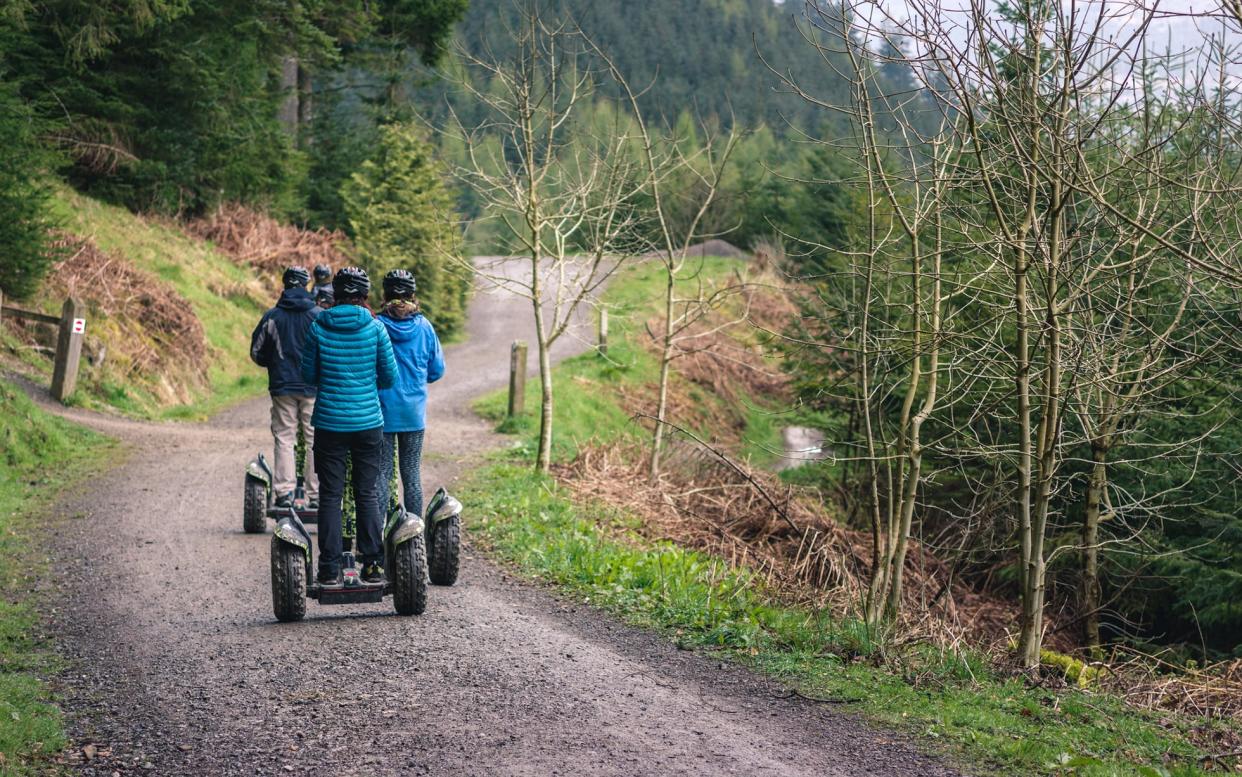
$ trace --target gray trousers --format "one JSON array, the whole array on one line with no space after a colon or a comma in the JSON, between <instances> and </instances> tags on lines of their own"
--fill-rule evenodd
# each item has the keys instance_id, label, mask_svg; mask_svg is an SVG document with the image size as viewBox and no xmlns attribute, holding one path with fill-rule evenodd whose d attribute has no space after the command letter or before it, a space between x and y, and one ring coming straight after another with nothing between
<instances>
[{"instance_id":1,"label":"gray trousers","mask_svg":"<svg viewBox=\"0 0 1242 777\"><path fill-rule=\"evenodd\" d=\"M271 429L274 440L274 474L273 491L278 497L293 491L296 486L296 454L295 449L299 424L305 437L306 459L304 469L306 495L308 499L318 498L319 482L315 470L313 457L314 429L311 423L315 400L315 396L301 396L284 395L271 397Z\"/></svg>"}]
</instances>

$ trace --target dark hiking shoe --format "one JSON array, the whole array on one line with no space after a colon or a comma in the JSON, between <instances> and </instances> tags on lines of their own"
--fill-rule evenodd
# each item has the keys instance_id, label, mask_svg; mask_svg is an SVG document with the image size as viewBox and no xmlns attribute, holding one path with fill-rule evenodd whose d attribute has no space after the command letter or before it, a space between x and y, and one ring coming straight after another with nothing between
<instances>
[{"instance_id":1,"label":"dark hiking shoe","mask_svg":"<svg viewBox=\"0 0 1242 777\"><path fill-rule=\"evenodd\" d=\"M308 510L319 510L319 498L309 498L307 505Z\"/></svg>"},{"instance_id":2,"label":"dark hiking shoe","mask_svg":"<svg viewBox=\"0 0 1242 777\"><path fill-rule=\"evenodd\" d=\"M385 573L383 567L377 563L370 563L365 565L361 576L364 583L369 584L376 584L385 582Z\"/></svg>"},{"instance_id":3,"label":"dark hiking shoe","mask_svg":"<svg viewBox=\"0 0 1242 777\"><path fill-rule=\"evenodd\" d=\"M320 570L317 576L317 580L321 587L330 588L338 588L343 587L344 583L343 573L339 570L332 572L327 572Z\"/></svg>"},{"instance_id":4,"label":"dark hiking shoe","mask_svg":"<svg viewBox=\"0 0 1242 777\"><path fill-rule=\"evenodd\" d=\"M283 509L294 507L294 495L292 491L288 493L280 496L275 501L275 507Z\"/></svg>"}]
</instances>

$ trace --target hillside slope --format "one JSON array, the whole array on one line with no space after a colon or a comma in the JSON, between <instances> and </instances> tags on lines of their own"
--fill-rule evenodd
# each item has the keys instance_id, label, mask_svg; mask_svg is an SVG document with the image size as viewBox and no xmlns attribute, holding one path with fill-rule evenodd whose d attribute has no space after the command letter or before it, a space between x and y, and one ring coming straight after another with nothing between
<instances>
[{"instance_id":1,"label":"hillside slope","mask_svg":"<svg viewBox=\"0 0 1242 777\"><path fill-rule=\"evenodd\" d=\"M263 376L248 360L249 335L267 303L268 294L249 268L242 267L206 242L190 237L173 221L144 218L62 188L54 200L54 211L63 229L62 242L66 257L44 281L40 291L22 305L58 314L65 296L76 296L86 304L88 323L79 383L73 402L92 407L110 407L138 417L197 417L265 388ZM37 327L6 322L5 344L10 355L25 355L20 361L26 371L45 377L50 371L50 359L30 358L31 351L47 353L49 333Z\"/></svg>"}]
</instances>

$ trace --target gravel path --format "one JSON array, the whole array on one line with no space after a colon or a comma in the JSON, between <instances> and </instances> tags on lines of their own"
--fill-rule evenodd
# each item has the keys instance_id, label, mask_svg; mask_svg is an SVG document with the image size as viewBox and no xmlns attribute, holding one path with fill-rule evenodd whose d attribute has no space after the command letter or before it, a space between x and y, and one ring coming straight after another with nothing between
<instances>
[{"instance_id":1,"label":"gravel path","mask_svg":"<svg viewBox=\"0 0 1242 777\"><path fill-rule=\"evenodd\" d=\"M75 745L68 762L84 774L220 775L293 774L324 775L946 775L955 771L825 705L784 696L782 688L739 668L677 649L659 637L520 581L473 553L465 553L457 587L432 589L427 614L409 619L393 615L391 603L324 608L311 601L305 622L279 625L271 614L267 537L241 532L242 468L254 451L270 449L265 398L239 406L202 425L140 424L57 407L57 412L121 438L129 451L108 475L71 494L59 505L52 548L60 563L52 631L70 663L59 683ZM424 482L429 488L451 481L502 441L468 410L472 398L507 381L508 343L528 332L529 305L510 296L479 294L472 305L469 339L448 351L449 374L432 391ZM584 326L562 342L559 357L581 349L590 328Z\"/></svg>"}]
</instances>

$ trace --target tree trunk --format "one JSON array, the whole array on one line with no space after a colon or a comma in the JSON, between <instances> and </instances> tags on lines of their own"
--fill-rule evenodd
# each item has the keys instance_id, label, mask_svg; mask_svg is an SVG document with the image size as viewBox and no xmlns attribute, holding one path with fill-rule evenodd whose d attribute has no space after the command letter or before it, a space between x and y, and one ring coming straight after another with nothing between
<instances>
[{"instance_id":1,"label":"tree trunk","mask_svg":"<svg viewBox=\"0 0 1242 777\"><path fill-rule=\"evenodd\" d=\"M653 431L652 448L649 463L649 481L655 482L660 472L662 440L667 410L667 401L673 345L673 321L675 290L675 272L671 264L667 267L668 271L665 302L665 323L661 346L661 365L658 389L658 397L655 426Z\"/></svg>"},{"instance_id":2,"label":"tree trunk","mask_svg":"<svg viewBox=\"0 0 1242 777\"><path fill-rule=\"evenodd\" d=\"M866 593L864 618L870 628L877 628L882 620L884 598L887 582L887 535L884 529L879 488L879 472L875 430L873 426L871 396L870 324L878 245L876 213L879 206L879 194L875 180L874 155L869 155L867 167L867 248L859 338L860 370L859 391L856 399L858 412L861 417L866 447L868 510L871 528L871 567ZM869 103L865 88L860 81L856 86L855 99L869 119ZM864 122L862 130L865 143L871 137L869 120Z\"/></svg>"},{"instance_id":3,"label":"tree trunk","mask_svg":"<svg viewBox=\"0 0 1242 777\"><path fill-rule=\"evenodd\" d=\"M904 560L907 552L909 535L912 527L912 518L921 468L921 459L922 451L916 438L909 443L907 459L907 469L901 497L901 507L897 520L895 544L889 561L890 579L885 606L885 618L894 620L900 612L903 582ZM917 436L917 427L910 434Z\"/></svg>"},{"instance_id":4,"label":"tree trunk","mask_svg":"<svg viewBox=\"0 0 1242 777\"><path fill-rule=\"evenodd\" d=\"M552 369L550 361L550 350L540 333L539 352L541 387L541 410L539 443L536 467L541 472L547 473L550 469L550 465L553 424L553 400Z\"/></svg>"},{"instance_id":5,"label":"tree trunk","mask_svg":"<svg viewBox=\"0 0 1242 777\"><path fill-rule=\"evenodd\" d=\"M937 399L941 329L941 272L943 249L943 224L938 211L935 217L934 247L932 261L932 288L928 342L929 359L925 395L921 407L910 421L908 439L908 469L902 504L899 544L893 554L892 576L886 609L887 618L896 618L901 606L904 564L921 475L922 453L921 428L935 408ZM912 233L912 252L914 256L913 278L915 363L911 378L912 384L916 382L921 374L922 347L923 339L921 335L922 281L920 245L916 235ZM933 157L934 186L936 209L941 207L939 162L937 156L939 151L936 145Z\"/></svg>"},{"instance_id":6,"label":"tree trunk","mask_svg":"<svg viewBox=\"0 0 1242 777\"><path fill-rule=\"evenodd\" d=\"M312 106L313 84L311 73L299 64L297 70L297 140L299 148L307 148L311 145L312 137L310 130L313 114Z\"/></svg>"},{"instance_id":7,"label":"tree trunk","mask_svg":"<svg viewBox=\"0 0 1242 777\"><path fill-rule=\"evenodd\" d=\"M290 56L282 59L279 86L282 99L278 113L278 119L287 134L296 139L298 118L298 72L299 68L297 58Z\"/></svg>"},{"instance_id":8,"label":"tree trunk","mask_svg":"<svg viewBox=\"0 0 1242 777\"><path fill-rule=\"evenodd\" d=\"M1030 387L1030 364L1026 278L1027 262L1025 246L1019 246L1015 259L1015 312L1017 341L1015 357L1015 378L1019 427L1018 492L1017 516L1020 538L1020 567L1021 611L1019 647L1019 659L1025 667L1037 666L1039 659L1039 634L1042 627L1042 602L1036 604L1032 592L1042 585L1042 558L1035 558L1031 503L1032 461Z\"/></svg>"},{"instance_id":9,"label":"tree trunk","mask_svg":"<svg viewBox=\"0 0 1242 777\"><path fill-rule=\"evenodd\" d=\"M550 469L553 416L553 389L549 347L544 316L538 254L532 256L532 301L534 314L540 373L541 399L540 429L536 460L536 470L547 473Z\"/></svg>"},{"instance_id":10,"label":"tree trunk","mask_svg":"<svg viewBox=\"0 0 1242 777\"><path fill-rule=\"evenodd\" d=\"M1101 596L1098 565L1099 541L1099 525L1106 484L1106 448L1098 442L1092 445L1093 465L1088 486L1082 535L1083 553L1082 600L1085 636L1088 647L1097 648L1101 645L1099 615Z\"/></svg>"}]
</instances>

